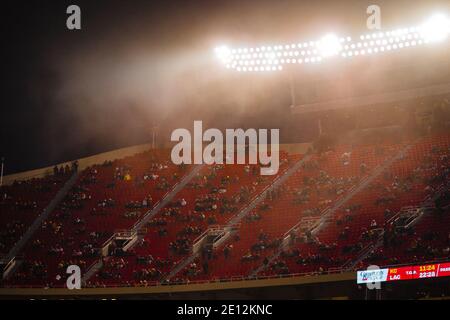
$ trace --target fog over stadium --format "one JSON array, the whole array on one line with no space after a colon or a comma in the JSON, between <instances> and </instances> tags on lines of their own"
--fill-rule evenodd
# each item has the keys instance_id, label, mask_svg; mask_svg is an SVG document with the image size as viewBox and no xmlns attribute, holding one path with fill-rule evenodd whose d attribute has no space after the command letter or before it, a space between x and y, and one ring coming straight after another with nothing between
<instances>
[{"instance_id":1,"label":"fog over stadium","mask_svg":"<svg viewBox=\"0 0 450 320\"><path fill-rule=\"evenodd\" d=\"M132 5L119 1L79 1L82 11L82 30L74 33L64 28L68 1L54 3L38 1L21 2L17 5L8 4L3 11L8 13L3 21L6 43L4 55L8 77L5 81L5 105L2 109L2 119L9 119L1 128L2 156L6 157L5 173L10 173L43 166L117 148L151 141L151 127L159 125L158 142L164 143L173 128L192 126L192 121L201 117L209 127L281 127L281 141L289 141L293 126L298 138L300 132L308 138L314 130L308 117L292 119L289 113L290 100L287 76L281 75L253 78L249 81L239 81L240 76L224 72L216 62L212 49L219 45L243 46L294 41L319 37L330 31L340 34L357 33L366 29L366 9L371 1L313 1L257 1L196 1L187 3L182 1L134 1ZM377 1L382 8L383 26L413 25L429 13L449 8L448 1L415 1L412 7L409 1Z\"/></svg>"}]
</instances>

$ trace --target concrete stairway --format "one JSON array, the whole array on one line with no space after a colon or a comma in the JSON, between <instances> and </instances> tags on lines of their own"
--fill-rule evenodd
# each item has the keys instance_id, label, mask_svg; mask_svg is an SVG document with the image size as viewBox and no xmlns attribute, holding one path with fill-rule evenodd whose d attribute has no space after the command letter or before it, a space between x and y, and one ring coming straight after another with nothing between
<instances>
[{"instance_id":1,"label":"concrete stairway","mask_svg":"<svg viewBox=\"0 0 450 320\"><path fill-rule=\"evenodd\" d=\"M81 282L83 287L86 286L87 281L103 267L103 260L101 259L99 259L91 265L82 277Z\"/></svg>"},{"instance_id":2,"label":"concrete stairway","mask_svg":"<svg viewBox=\"0 0 450 320\"><path fill-rule=\"evenodd\" d=\"M172 201L179 192L199 173L203 166L204 165L195 165L189 173L169 191L165 195L155 206L151 209L138 221L134 225L131 230L136 232L141 229L156 215L168 204ZM84 286L90 278L100 270L103 266L102 259L99 259L89 267L85 274L83 275L82 280Z\"/></svg>"},{"instance_id":3,"label":"concrete stairway","mask_svg":"<svg viewBox=\"0 0 450 320\"><path fill-rule=\"evenodd\" d=\"M356 259L351 261L347 261L341 268L346 271L353 271L358 264L363 261L368 257L376 250L383 245L384 230L375 241L362 249L359 255ZM447 189L448 191L449 186L442 185L434 194L434 195L427 198L418 206L420 210L420 214L415 217L408 225L409 228L419 223L422 218L431 212L430 207L432 207L435 200L443 194Z\"/></svg>"},{"instance_id":4,"label":"concrete stairway","mask_svg":"<svg viewBox=\"0 0 450 320\"><path fill-rule=\"evenodd\" d=\"M73 173L69 179L59 191L43 211L34 221L21 238L10 250L6 257L9 259L14 257L18 255L29 240L40 227L45 220L64 198L68 192L73 186L77 180L79 173L78 171Z\"/></svg>"},{"instance_id":5,"label":"concrete stairway","mask_svg":"<svg viewBox=\"0 0 450 320\"><path fill-rule=\"evenodd\" d=\"M199 173L203 166L204 165L195 165L193 169L179 182L169 192L150 210L133 226L132 231L136 231L142 228L163 208L172 201L179 192Z\"/></svg>"}]
</instances>

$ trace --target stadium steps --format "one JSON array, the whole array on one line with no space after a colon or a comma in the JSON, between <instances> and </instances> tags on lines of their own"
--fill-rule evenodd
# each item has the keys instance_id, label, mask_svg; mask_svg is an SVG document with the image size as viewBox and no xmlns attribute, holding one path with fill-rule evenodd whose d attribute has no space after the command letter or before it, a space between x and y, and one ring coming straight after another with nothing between
<instances>
[{"instance_id":1,"label":"stadium steps","mask_svg":"<svg viewBox=\"0 0 450 320\"><path fill-rule=\"evenodd\" d=\"M17 270L19 270L24 262L24 261L25 260L16 258L15 261L15 262L11 269L6 272L6 270L4 271L2 275L0 275L0 281L9 279Z\"/></svg>"},{"instance_id":2,"label":"stadium steps","mask_svg":"<svg viewBox=\"0 0 450 320\"><path fill-rule=\"evenodd\" d=\"M246 206L225 225L224 228L232 228L238 226L242 219L252 211L259 204L266 199L268 193L282 185L285 181L301 168L303 164L309 161L312 155L308 155L303 158L299 160L293 165L289 168L277 178L259 194ZM173 268L168 275L163 281L168 281L195 260L199 255L199 253L194 253L184 259Z\"/></svg>"},{"instance_id":3,"label":"stadium steps","mask_svg":"<svg viewBox=\"0 0 450 320\"><path fill-rule=\"evenodd\" d=\"M79 173L78 171L75 171L70 178L58 192L48 205L43 211L34 221L21 238L11 249L7 255L7 259L10 259L18 255L25 245L51 213L65 197L70 189L71 189L77 180Z\"/></svg>"},{"instance_id":4,"label":"stadium steps","mask_svg":"<svg viewBox=\"0 0 450 320\"><path fill-rule=\"evenodd\" d=\"M341 268L346 271L354 271L355 267L366 259L371 254L376 250L383 245L384 229L378 237L375 242L370 244L361 250L361 252L355 260L347 261ZM429 197L422 202L418 207L423 209L421 213L408 225L413 226L417 224L431 211L429 207L432 207L435 200L437 199L448 190L450 186L446 185L441 185L434 195ZM397 214L401 212L401 209ZM396 217L397 215L393 216Z\"/></svg>"},{"instance_id":5,"label":"stadium steps","mask_svg":"<svg viewBox=\"0 0 450 320\"><path fill-rule=\"evenodd\" d=\"M353 188L342 198L335 203L333 207L324 210L318 223L313 226L310 231L312 235L316 235L318 233L329 224L334 213L345 205L348 201L365 189L377 178L397 161L403 158L408 152L412 148L413 144L410 144L405 147L394 156L376 168L372 174L361 181L358 185ZM283 251L290 245L290 241L286 241L286 236L279 247L273 255L268 258L269 263L261 265L250 274L251 277L255 277L280 256ZM300 221L290 229L285 235L289 236L292 230L295 230L301 222Z\"/></svg>"},{"instance_id":6,"label":"stadium steps","mask_svg":"<svg viewBox=\"0 0 450 320\"><path fill-rule=\"evenodd\" d=\"M200 172L203 166L204 165L195 165L191 172L183 178L180 182L175 185L169 193L167 193L165 197L155 206L150 210L133 226L132 231L137 231L142 228L162 209L173 200L176 195Z\"/></svg>"},{"instance_id":7,"label":"stadium steps","mask_svg":"<svg viewBox=\"0 0 450 320\"><path fill-rule=\"evenodd\" d=\"M136 222L131 231L135 231L137 232L141 229L156 215L167 205L171 202L174 198L192 179L196 177L203 167L203 165L195 165L191 171L178 183L173 187L171 191L166 194L163 199L144 215L140 220ZM84 284L103 267L103 263L102 259L99 259L90 266L86 272L83 277L82 282ZM128 249L132 249L133 246Z\"/></svg>"},{"instance_id":8,"label":"stadium steps","mask_svg":"<svg viewBox=\"0 0 450 320\"><path fill-rule=\"evenodd\" d=\"M103 266L103 261L104 260L100 259L98 260L92 264L84 274L81 281L83 287L84 287L90 278L100 270Z\"/></svg>"}]
</instances>

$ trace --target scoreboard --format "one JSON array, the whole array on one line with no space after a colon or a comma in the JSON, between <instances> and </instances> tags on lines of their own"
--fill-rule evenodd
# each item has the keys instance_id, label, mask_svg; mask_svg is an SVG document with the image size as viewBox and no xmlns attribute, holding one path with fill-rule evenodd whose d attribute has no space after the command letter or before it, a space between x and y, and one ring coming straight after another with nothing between
<instances>
[{"instance_id":1,"label":"scoreboard","mask_svg":"<svg viewBox=\"0 0 450 320\"><path fill-rule=\"evenodd\" d=\"M450 263L439 263L435 264L408 266L380 269L375 269L360 271L357 272L357 284L368 283L392 281L409 280L430 278L445 277L450 276Z\"/></svg>"}]
</instances>

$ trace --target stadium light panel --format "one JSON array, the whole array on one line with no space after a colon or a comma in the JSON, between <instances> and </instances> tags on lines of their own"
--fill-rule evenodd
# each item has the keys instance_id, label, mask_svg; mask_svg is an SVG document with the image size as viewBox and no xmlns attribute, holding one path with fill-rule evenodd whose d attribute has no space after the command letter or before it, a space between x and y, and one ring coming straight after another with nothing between
<instances>
[{"instance_id":1,"label":"stadium light panel","mask_svg":"<svg viewBox=\"0 0 450 320\"><path fill-rule=\"evenodd\" d=\"M327 58L334 56L345 58L350 58L358 56L371 55L393 51L407 49L427 44L446 40L450 34L450 20L443 14L436 14L420 26L405 28L400 28L387 31L366 34L360 35L354 39L349 36L339 38L333 34L328 34L318 41L305 41L290 44L231 49L226 46L222 46L215 49L218 59L229 69L240 71L267 71L282 70L285 64L300 64L317 63ZM254 65L258 65L260 67L249 68Z\"/></svg>"}]
</instances>

